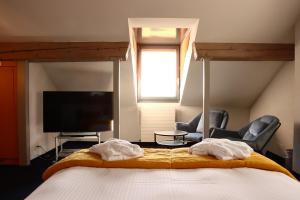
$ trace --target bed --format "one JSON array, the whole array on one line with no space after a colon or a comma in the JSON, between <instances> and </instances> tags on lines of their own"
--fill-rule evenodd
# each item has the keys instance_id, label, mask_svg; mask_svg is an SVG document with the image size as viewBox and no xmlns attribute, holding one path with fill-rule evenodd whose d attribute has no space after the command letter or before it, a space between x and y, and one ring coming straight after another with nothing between
<instances>
[{"instance_id":1,"label":"bed","mask_svg":"<svg viewBox=\"0 0 300 200\"><path fill-rule=\"evenodd\" d=\"M300 198L300 185L289 172L272 161L259 154L254 153L249 159L229 161L221 161L209 156L199 156L189 155L186 148L169 150L165 149L145 149L145 156L142 158L125 161L104 162L100 156L91 153L87 150L83 150L72 155L55 164L45 171L43 176L46 181L27 197L28 200L43 199L98 199L109 200L128 199L132 200L139 199L147 200L154 199L173 199L171 200L184 199L228 200L269 199L284 199L295 200Z\"/></svg>"}]
</instances>

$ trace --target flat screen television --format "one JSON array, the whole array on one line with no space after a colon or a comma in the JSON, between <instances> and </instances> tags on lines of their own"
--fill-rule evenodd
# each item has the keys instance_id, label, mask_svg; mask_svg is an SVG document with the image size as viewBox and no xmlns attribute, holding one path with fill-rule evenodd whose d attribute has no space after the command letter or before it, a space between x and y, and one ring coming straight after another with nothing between
<instances>
[{"instance_id":1,"label":"flat screen television","mask_svg":"<svg viewBox=\"0 0 300 200\"><path fill-rule=\"evenodd\" d=\"M111 122L113 119L113 92L73 92L51 91L43 91L43 132L63 132L65 133L94 132L108 131L111 130Z\"/></svg>"}]
</instances>

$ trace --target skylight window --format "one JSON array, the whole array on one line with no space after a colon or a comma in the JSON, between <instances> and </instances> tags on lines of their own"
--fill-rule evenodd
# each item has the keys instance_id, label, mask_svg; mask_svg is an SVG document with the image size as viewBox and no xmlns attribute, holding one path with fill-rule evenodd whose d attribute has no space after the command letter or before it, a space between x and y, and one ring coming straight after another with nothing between
<instances>
[{"instance_id":1,"label":"skylight window","mask_svg":"<svg viewBox=\"0 0 300 200\"><path fill-rule=\"evenodd\" d=\"M140 52L140 65L139 72L140 76L139 83L139 100L177 100L178 96L178 48L157 48L159 49L151 48L142 48Z\"/></svg>"}]
</instances>

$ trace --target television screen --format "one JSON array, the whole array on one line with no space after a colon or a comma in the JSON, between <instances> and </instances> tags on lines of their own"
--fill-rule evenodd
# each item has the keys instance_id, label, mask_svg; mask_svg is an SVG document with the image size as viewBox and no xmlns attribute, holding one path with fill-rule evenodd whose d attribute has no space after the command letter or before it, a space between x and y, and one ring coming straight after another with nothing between
<instances>
[{"instance_id":1,"label":"television screen","mask_svg":"<svg viewBox=\"0 0 300 200\"><path fill-rule=\"evenodd\" d=\"M43 94L43 128L44 132L98 132L111 130L111 120L113 120L113 92L71 92L49 91L45 91Z\"/></svg>"}]
</instances>

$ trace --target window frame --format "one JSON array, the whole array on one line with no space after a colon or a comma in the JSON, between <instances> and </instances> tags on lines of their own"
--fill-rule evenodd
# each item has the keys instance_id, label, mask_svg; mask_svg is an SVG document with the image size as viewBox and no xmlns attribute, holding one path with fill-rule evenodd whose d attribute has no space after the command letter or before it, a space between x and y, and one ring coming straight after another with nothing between
<instances>
[{"instance_id":1,"label":"window frame","mask_svg":"<svg viewBox=\"0 0 300 200\"><path fill-rule=\"evenodd\" d=\"M142 45L138 45L138 49L137 66L137 76L138 74L137 83L138 90L137 93L137 98L138 102L179 102L179 98L180 78L180 66L179 68L180 62L180 46L178 45L148 45L144 44ZM143 49L147 49L149 51L157 51L162 50L160 51L167 50L176 50L176 96L174 97L142 97L141 94L141 72L142 68L141 63L141 54Z\"/></svg>"}]
</instances>

